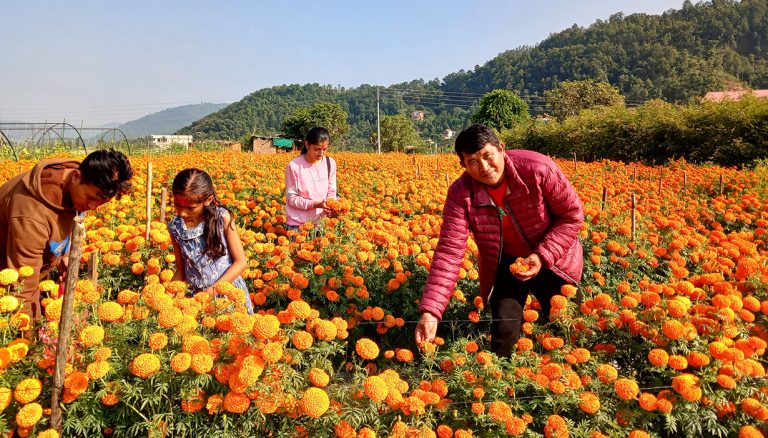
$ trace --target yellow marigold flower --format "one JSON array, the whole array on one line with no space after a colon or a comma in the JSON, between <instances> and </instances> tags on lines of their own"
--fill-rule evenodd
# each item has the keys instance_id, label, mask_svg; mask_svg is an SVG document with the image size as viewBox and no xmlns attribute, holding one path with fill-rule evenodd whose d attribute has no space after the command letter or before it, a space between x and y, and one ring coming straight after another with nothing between
<instances>
[{"instance_id":1,"label":"yellow marigold flower","mask_svg":"<svg viewBox=\"0 0 768 438\"><path fill-rule=\"evenodd\" d=\"M40 420L42 416L43 410L40 404L36 403L30 403L23 406L18 412L16 416L16 422L19 427L30 428L34 426Z\"/></svg>"},{"instance_id":2,"label":"yellow marigold flower","mask_svg":"<svg viewBox=\"0 0 768 438\"><path fill-rule=\"evenodd\" d=\"M15 326L20 330L24 331L32 329L32 324L31 317L24 313L16 313L12 315L10 320L11 324Z\"/></svg>"},{"instance_id":3,"label":"yellow marigold flower","mask_svg":"<svg viewBox=\"0 0 768 438\"><path fill-rule=\"evenodd\" d=\"M173 307L168 307L159 312L157 319L158 323L161 327L168 328L172 328L179 324L183 319L184 316L180 309Z\"/></svg>"},{"instance_id":4,"label":"yellow marigold flower","mask_svg":"<svg viewBox=\"0 0 768 438\"><path fill-rule=\"evenodd\" d=\"M0 313L9 313L14 311L18 308L19 304L19 300L14 296L10 295L6 295L0 298Z\"/></svg>"},{"instance_id":5,"label":"yellow marigold flower","mask_svg":"<svg viewBox=\"0 0 768 438\"><path fill-rule=\"evenodd\" d=\"M111 355L111 349L108 347L101 347L95 351L94 354L94 359L97 361L104 361L108 359Z\"/></svg>"},{"instance_id":6,"label":"yellow marigold flower","mask_svg":"<svg viewBox=\"0 0 768 438\"><path fill-rule=\"evenodd\" d=\"M284 350L282 344L278 342L267 342L262 349L262 357L266 363L274 363L278 362L283 355Z\"/></svg>"},{"instance_id":7,"label":"yellow marigold flower","mask_svg":"<svg viewBox=\"0 0 768 438\"><path fill-rule=\"evenodd\" d=\"M97 312L101 321L110 322L114 322L118 321L123 317L124 311L123 307L119 303L112 301L101 303L97 309Z\"/></svg>"},{"instance_id":8,"label":"yellow marigold flower","mask_svg":"<svg viewBox=\"0 0 768 438\"><path fill-rule=\"evenodd\" d=\"M51 280L47 279L39 283L38 288L41 292L46 292L50 293L50 292L58 289L58 284Z\"/></svg>"},{"instance_id":9,"label":"yellow marigold flower","mask_svg":"<svg viewBox=\"0 0 768 438\"><path fill-rule=\"evenodd\" d=\"M54 429L48 429L46 430L41 432L37 434L37 438L59 438L59 433Z\"/></svg>"},{"instance_id":10,"label":"yellow marigold flower","mask_svg":"<svg viewBox=\"0 0 768 438\"><path fill-rule=\"evenodd\" d=\"M118 303L124 305L131 304L135 304L138 300L139 294L133 291L125 289L126 290L122 290L118 293L117 300Z\"/></svg>"},{"instance_id":11,"label":"yellow marigold flower","mask_svg":"<svg viewBox=\"0 0 768 438\"><path fill-rule=\"evenodd\" d=\"M94 283L89 280L85 279L83 280L78 280L76 283L75 292L80 296L82 301L89 304L93 304L97 302L100 296L98 291Z\"/></svg>"},{"instance_id":12,"label":"yellow marigold flower","mask_svg":"<svg viewBox=\"0 0 768 438\"><path fill-rule=\"evenodd\" d=\"M18 271L19 277L24 278L32 276L35 272L33 268L30 266L21 266Z\"/></svg>"},{"instance_id":13,"label":"yellow marigold flower","mask_svg":"<svg viewBox=\"0 0 768 438\"><path fill-rule=\"evenodd\" d=\"M328 385L330 378L328 374L322 369L318 368L311 368L308 374L308 378L310 382L313 386L322 388Z\"/></svg>"},{"instance_id":14,"label":"yellow marigold flower","mask_svg":"<svg viewBox=\"0 0 768 438\"><path fill-rule=\"evenodd\" d=\"M100 379L106 376L110 372L111 367L107 361L98 360L89 364L86 369L86 373L89 379L92 380Z\"/></svg>"},{"instance_id":15,"label":"yellow marigold flower","mask_svg":"<svg viewBox=\"0 0 768 438\"><path fill-rule=\"evenodd\" d=\"M157 333L153 333L148 340L148 344L151 350L158 350L162 349L167 345L168 341L168 337L165 333L159 332Z\"/></svg>"},{"instance_id":16,"label":"yellow marigold flower","mask_svg":"<svg viewBox=\"0 0 768 438\"><path fill-rule=\"evenodd\" d=\"M154 374L160 370L161 364L159 357L151 353L143 353L135 358L130 365L130 369L131 373L139 377L145 378Z\"/></svg>"},{"instance_id":17,"label":"yellow marigold flower","mask_svg":"<svg viewBox=\"0 0 768 438\"><path fill-rule=\"evenodd\" d=\"M301 411L306 415L312 418L318 418L324 414L328 409L330 405L330 401L327 393L323 389L314 387L306 390L301 398L300 403Z\"/></svg>"},{"instance_id":18,"label":"yellow marigold flower","mask_svg":"<svg viewBox=\"0 0 768 438\"><path fill-rule=\"evenodd\" d=\"M170 282L166 289L170 293L174 295L182 294L186 292L188 288L187 282L177 280Z\"/></svg>"},{"instance_id":19,"label":"yellow marigold flower","mask_svg":"<svg viewBox=\"0 0 768 438\"><path fill-rule=\"evenodd\" d=\"M379 347L375 342L370 339L366 338L360 338L356 343L355 349L358 355L364 359L368 360L372 360L376 358L379 354Z\"/></svg>"},{"instance_id":20,"label":"yellow marigold flower","mask_svg":"<svg viewBox=\"0 0 768 438\"><path fill-rule=\"evenodd\" d=\"M254 318L255 321L252 329L252 333L257 339L264 340L270 339L278 334L280 327L280 322L276 316L269 314L267 315L255 315Z\"/></svg>"},{"instance_id":21,"label":"yellow marigold flower","mask_svg":"<svg viewBox=\"0 0 768 438\"><path fill-rule=\"evenodd\" d=\"M88 325L82 329L79 335L80 342L86 347L91 347L95 346L99 344L103 341L105 335L104 330L101 326L93 325Z\"/></svg>"},{"instance_id":22,"label":"yellow marigold flower","mask_svg":"<svg viewBox=\"0 0 768 438\"><path fill-rule=\"evenodd\" d=\"M4 387L0 387L0 412L4 411L10 404L12 400L13 396L11 389Z\"/></svg>"},{"instance_id":23,"label":"yellow marigold flower","mask_svg":"<svg viewBox=\"0 0 768 438\"><path fill-rule=\"evenodd\" d=\"M224 398L223 405L225 411L235 413L243 413L247 411L250 406L250 399L246 395L239 393L232 392L228 392Z\"/></svg>"},{"instance_id":24,"label":"yellow marigold flower","mask_svg":"<svg viewBox=\"0 0 768 438\"><path fill-rule=\"evenodd\" d=\"M294 300L289 303L286 310L296 319L307 319L310 315L311 309L308 303L302 300Z\"/></svg>"},{"instance_id":25,"label":"yellow marigold flower","mask_svg":"<svg viewBox=\"0 0 768 438\"><path fill-rule=\"evenodd\" d=\"M185 337L182 342L182 351L192 354L209 353L211 352L211 347L209 341L201 336L197 335L191 335Z\"/></svg>"},{"instance_id":26,"label":"yellow marigold flower","mask_svg":"<svg viewBox=\"0 0 768 438\"><path fill-rule=\"evenodd\" d=\"M389 388L385 380L378 376L370 376L365 379L364 384L364 391L366 395L374 402L379 403L385 400L389 392Z\"/></svg>"},{"instance_id":27,"label":"yellow marigold flower","mask_svg":"<svg viewBox=\"0 0 768 438\"><path fill-rule=\"evenodd\" d=\"M295 347L299 350L305 350L311 347L313 343L313 337L309 332L301 330L303 331L297 331L293 336L291 340Z\"/></svg>"},{"instance_id":28,"label":"yellow marigold flower","mask_svg":"<svg viewBox=\"0 0 768 438\"><path fill-rule=\"evenodd\" d=\"M63 301L63 298L58 298L54 300L51 300L46 304L45 309L45 316L48 321L59 321L60 319Z\"/></svg>"},{"instance_id":29,"label":"yellow marigold flower","mask_svg":"<svg viewBox=\"0 0 768 438\"><path fill-rule=\"evenodd\" d=\"M18 282L19 275L17 271L13 269L7 268L0 271L0 285L5 286Z\"/></svg>"},{"instance_id":30,"label":"yellow marigold flower","mask_svg":"<svg viewBox=\"0 0 768 438\"><path fill-rule=\"evenodd\" d=\"M234 333L241 334L249 333L253 328L254 324L254 320L252 316L246 313L242 312L234 312L230 314L231 331Z\"/></svg>"},{"instance_id":31,"label":"yellow marigold flower","mask_svg":"<svg viewBox=\"0 0 768 438\"><path fill-rule=\"evenodd\" d=\"M199 374L204 374L210 372L214 365L213 361L213 357L207 354L193 354L191 359L191 363L190 365L191 369Z\"/></svg>"},{"instance_id":32,"label":"yellow marigold flower","mask_svg":"<svg viewBox=\"0 0 768 438\"><path fill-rule=\"evenodd\" d=\"M188 353L182 352L175 355L171 360L171 368L176 372L180 373L186 371L191 365L192 356Z\"/></svg>"},{"instance_id":33,"label":"yellow marigold flower","mask_svg":"<svg viewBox=\"0 0 768 438\"><path fill-rule=\"evenodd\" d=\"M21 404L26 404L32 402L40 395L42 388L42 384L40 380L36 378L27 378L18 383L14 391L14 399Z\"/></svg>"}]
</instances>

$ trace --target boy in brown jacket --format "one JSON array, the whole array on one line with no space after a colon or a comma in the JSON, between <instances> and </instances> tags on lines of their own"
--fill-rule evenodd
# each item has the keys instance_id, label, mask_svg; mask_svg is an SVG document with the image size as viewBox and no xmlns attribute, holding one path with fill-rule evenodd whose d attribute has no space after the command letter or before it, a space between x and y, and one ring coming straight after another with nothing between
<instances>
[{"instance_id":1,"label":"boy in brown jacket","mask_svg":"<svg viewBox=\"0 0 768 438\"><path fill-rule=\"evenodd\" d=\"M130 192L133 172L126 155L114 150L99 150L90 154L81 162L66 158L43 160L32 169L12 178L0 187L0 269L9 268L18 269L23 266L31 266L35 273L24 280L24 288L18 297L24 304L23 312L28 314L33 320L41 316L39 284L68 252L74 217L78 214L95 209L112 198Z\"/></svg>"}]
</instances>

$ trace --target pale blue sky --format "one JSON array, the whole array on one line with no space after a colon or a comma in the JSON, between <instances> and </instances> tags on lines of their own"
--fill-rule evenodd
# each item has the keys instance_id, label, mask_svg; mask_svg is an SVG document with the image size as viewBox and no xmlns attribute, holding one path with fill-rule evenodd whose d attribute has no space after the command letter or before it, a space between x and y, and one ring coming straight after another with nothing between
<instances>
[{"instance_id":1,"label":"pale blue sky","mask_svg":"<svg viewBox=\"0 0 768 438\"><path fill-rule=\"evenodd\" d=\"M683 0L559 0L537 1L500 0L260 1L136 0L132 1L74 0L64 1L0 0L3 19L0 25L0 121L67 121L81 127L127 121L167 108L199 102L233 102L258 89L285 84L317 83L354 87L364 84L384 86L420 78L430 80L483 64L500 53L524 45L534 45L554 33L576 24L584 27L618 12L657 14L682 7Z\"/></svg>"}]
</instances>

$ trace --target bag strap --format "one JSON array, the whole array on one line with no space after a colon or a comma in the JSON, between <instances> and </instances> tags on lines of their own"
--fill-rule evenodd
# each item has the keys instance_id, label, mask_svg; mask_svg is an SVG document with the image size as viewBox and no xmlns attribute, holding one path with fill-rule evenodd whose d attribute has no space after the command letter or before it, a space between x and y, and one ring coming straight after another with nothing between
<instances>
[{"instance_id":1,"label":"bag strap","mask_svg":"<svg viewBox=\"0 0 768 438\"><path fill-rule=\"evenodd\" d=\"M330 173L331 167L330 160L328 156L324 157L326 158L327 168L328 178L330 181Z\"/></svg>"}]
</instances>

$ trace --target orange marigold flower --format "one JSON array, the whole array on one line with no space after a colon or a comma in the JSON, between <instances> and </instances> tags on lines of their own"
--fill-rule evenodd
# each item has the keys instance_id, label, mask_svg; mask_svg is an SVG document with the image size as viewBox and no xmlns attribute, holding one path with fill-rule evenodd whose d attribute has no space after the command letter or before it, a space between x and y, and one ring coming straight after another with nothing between
<instances>
[{"instance_id":1,"label":"orange marigold flower","mask_svg":"<svg viewBox=\"0 0 768 438\"><path fill-rule=\"evenodd\" d=\"M367 396L373 401L379 403L385 400L389 392L389 388L385 380L378 376L370 376L365 379L364 384L364 391Z\"/></svg>"},{"instance_id":2,"label":"orange marigold flower","mask_svg":"<svg viewBox=\"0 0 768 438\"><path fill-rule=\"evenodd\" d=\"M244 394L229 391L225 396L223 402L223 407L225 411L233 413L243 413L247 411L250 406L251 399Z\"/></svg>"},{"instance_id":3,"label":"orange marigold flower","mask_svg":"<svg viewBox=\"0 0 768 438\"><path fill-rule=\"evenodd\" d=\"M194 371L199 374L205 374L211 371L213 367L214 363L212 355L202 353L204 354L192 354L190 368Z\"/></svg>"},{"instance_id":4,"label":"orange marigold flower","mask_svg":"<svg viewBox=\"0 0 768 438\"><path fill-rule=\"evenodd\" d=\"M316 388L310 388L305 391L300 401L300 407L302 412L306 415L312 418L318 418L324 414L328 409L330 405L330 401L327 393L323 389L314 387Z\"/></svg>"},{"instance_id":5,"label":"orange marigold flower","mask_svg":"<svg viewBox=\"0 0 768 438\"><path fill-rule=\"evenodd\" d=\"M396 355L396 359L401 362L408 363L412 362L414 359L414 355L412 351L408 349L404 349L402 348L397 350Z\"/></svg>"},{"instance_id":6,"label":"orange marigold flower","mask_svg":"<svg viewBox=\"0 0 768 438\"><path fill-rule=\"evenodd\" d=\"M592 392L587 391L580 394L580 400L578 404L580 409L584 412L590 414L594 414L599 410L601 405L598 396Z\"/></svg>"},{"instance_id":7,"label":"orange marigold flower","mask_svg":"<svg viewBox=\"0 0 768 438\"><path fill-rule=\"evenodd\" d=\"M718 384L722 387L726 389L732 389L736 388L737 384L737 382L731 377L727 375L721 374L719 374L716 380Z\"/></svg>"},{"instance_id":8,"label":"orange marigold flower","mask_svg":"<svg viewBox=\"0 0 768 438\"><path fill-rule=\"evenodd\" d=\"M296 319L307 319L310 315L311 309L308 303L302 300L294 300L289 303L286 310Z\"/></svg>"},{"instance_id":9,"label":"orange marigold flower","mask_svg":"<svg viewBox=\"0 0 768 438\"><path fill-rule=\"evenodd\" d=\"M628 400L635 399L640 392L638 384L634 381L630 379L624 378L620 378L614 383L614 388L618 396L624 400Z\"/></svg>"},{"instance_id":10,"label":"orange marigold flower","mask_svg":"<svg viewBox=\"0 0 768 438\"><path fill-rule=\"evenodd\" d=\"M567 423L565 421L561 416L552 414L548 417L547 422L544 428L544 433L546 438L564 438L569 436L568 427Z\"/></svg>"},{"instance_id":11,"label":"orange marigold flower","mask_svg":"<svg viewBox=\"0 0 768 438\"><path fill-rule=\"evenodd\" d=\"M305 350L311 347L314 341L313 337L309 332L301 330L294 333L291 339L294 346L299 350Z\"/></svg>"},{"instance_id":12,"label":"orange marigold flower","mask_svg":"<svg viewBox=\"0 0 768 438\"><path fill-rule=\"evenodd\" d=\"M167 345L168 341L168 337L165 333L159 332L158 333L154 333L149 337L148 344L151 350L158 350L162 349Z\"/></svg>"},{"instance_id":13,"label":"orange marigold flower","mask_svg":"<svg viewBox=\"0 0 768 438\"><path fill-rule=\"evenodd\" d=\"M270 339L278 334L280 327L280 322L276 316L270 314L262 316L258 314L255 318L255 322L252 329L252 334L258 338L256 339L265 340Z\"/></svg>"},{"instance_id":14,"label":"orange marigold flower","mask_svg":"<svg viewBox=\"0 0 768 438\"><path fill-rule=\"evenodd\" d=\"M379 347L375 342L370 339L366 338L360 338L356 343L355 349L358 355L362 358L368 360L372 360L379 356Z\"/></svg>"},{"instance_id":15,"label":"orange marigold flower","mask_svg":"<svg viewBox=\"0 0 768 438\"><path fill-rule=\"evenodd\" d=\"M279 361L283 355L284 352L282 343L278 342L267 342L262 348L262 354L263 360L267 363L275 363Z\"/></svg>"},{"instance_id":16,"label":"orange marigold flower","mask_svg":"<svg viewBox=\"0 0 768 438\"><path fill-rule=\"evenodd\" d=\"M681 339L685 335L685 331L684 326L681 322L676 320L671 319L665 321L662 328L664 335L673 340Z\"/></svg>"},{"instance_id":17,"label":"orange marigold flower","mask_svg":"<svg viewBox=\"0 0 768 438\"><path fill-rule=\"evenodd\" d=\"M641 393L638 398L638 402L641 408L646 411L655 411L657 404L657 397L650 393Z\"/></svg>"},{"instance_id":18,"label":"orange marigold flower","mask_svg":"<svg viewBox=\"0 0 768 438\"><path fill-rule=\"evenodd\" d=\"M42 388L42 382L36 378L26 378L18 383L13 394L14 398L18 403L23 404L29 403L35 400L40 395Z\"/></svg>"},{"instance_id":19,"label":"orange marigold flower","mask_svg":"<svg viewBox=\"0 0 768 438\"><path fill-rule=\"evenodd\" d=\"M211 415L217 413L221 412L221 408L223 403L223 396L220 394L215 394L210 396L206 402L206 408Z\"/></svg>"},{"instance_id":20,"label":"orange marigold flower","mask_svg":"<svg viewBox=\"0 0 768 438\"><path fill-rule=\"evenodd\" d=\"M171 360L171 368L176 372L180 373L186 371L191 366L191 362L192 358L191 354L184 352L182 352L175 355Z\"/></svg>"},{"instance_id":21,"label":"orange marigold flower","mask_svg":"<svg viewBox=\"0 0 768 438\"><path fill-rule=\"evenodd\" d=\"M600 364L596 370L597 376L600 381L604 383L609 383L614 381L618 376L618 372L615 367L609 364Z\"/></svg>"},{"instance_id":22,"label":"orange marigold flower","mask_svg":"<svg viewBox=\"0 0 768 438\"><path fill-rule=\"evenodd\" d=\"M143 353L135 358L130 365L130 371L136 376L144 378L151 376L160 370L161 364L159 357L151 353Z\"/></svg>"},{"instance_id":23,"label":"orange marigold flower","mask_svg":"<svg viewBox=\"0 0 768 438\"><path fill-rule=\"evenodd\" d=\"M667 365L669 357L668 353L662 349L655 348L649 351L648 355L648 359L651 364L657 367L662 367Z\"/></svg>"},{"instance_id":24,"label":"orange marigold flower","mask_svg":"<svg viewBox=\"0 0 768 438\"><path fill-rule=\"evenodd\" d=\"M13 393L10 388L4 387L0 387L0 412L4 411L10 404L13 398Z\"/></svg>"},{"instance_id":25,"label":"orange marigold flower","mask_svg":"<svg viewBox=\"0 0 768 438\"><path fill-rule=\"evenodd\" d=\"M669 355L668 365L673 369L678 370L683 370L688 367L688 363L687 359L683 356L679 355Z\"/></svg>"},{"instance_id":26,"label":"orange marigold flower","mask_svg":"<svg viewBox=\"0 0 768 438\"><path fill-rule=\"evenodd\" d=\"M104 361L108 359L111 355L111 349L108 347L101 347L95 351L94 354L94 360L99 361Z\"/></svg>"},{"instance_id":27,"label":"orange marigold flower","mask_svg":"<svg viewBox=\"0 0 768 438\"><path fill-rule=\"evenodd\" d=\"M763 438L765 436L761 430L754 426L750 425L744 425L739 429L738 438Z\"/></svg>"},{"instance_id":28,"label":"orange marigold flower","mask_svg":"<svg viewBox=\"0 0 768 438\"><path fill-rule=\"evenodd\" d=\"M311 368L308 374L308 378L310 382L313 386L322 388L328 385L330 378L328 374L325 370L318 368Z\"/></svg>"}]
</instances>

